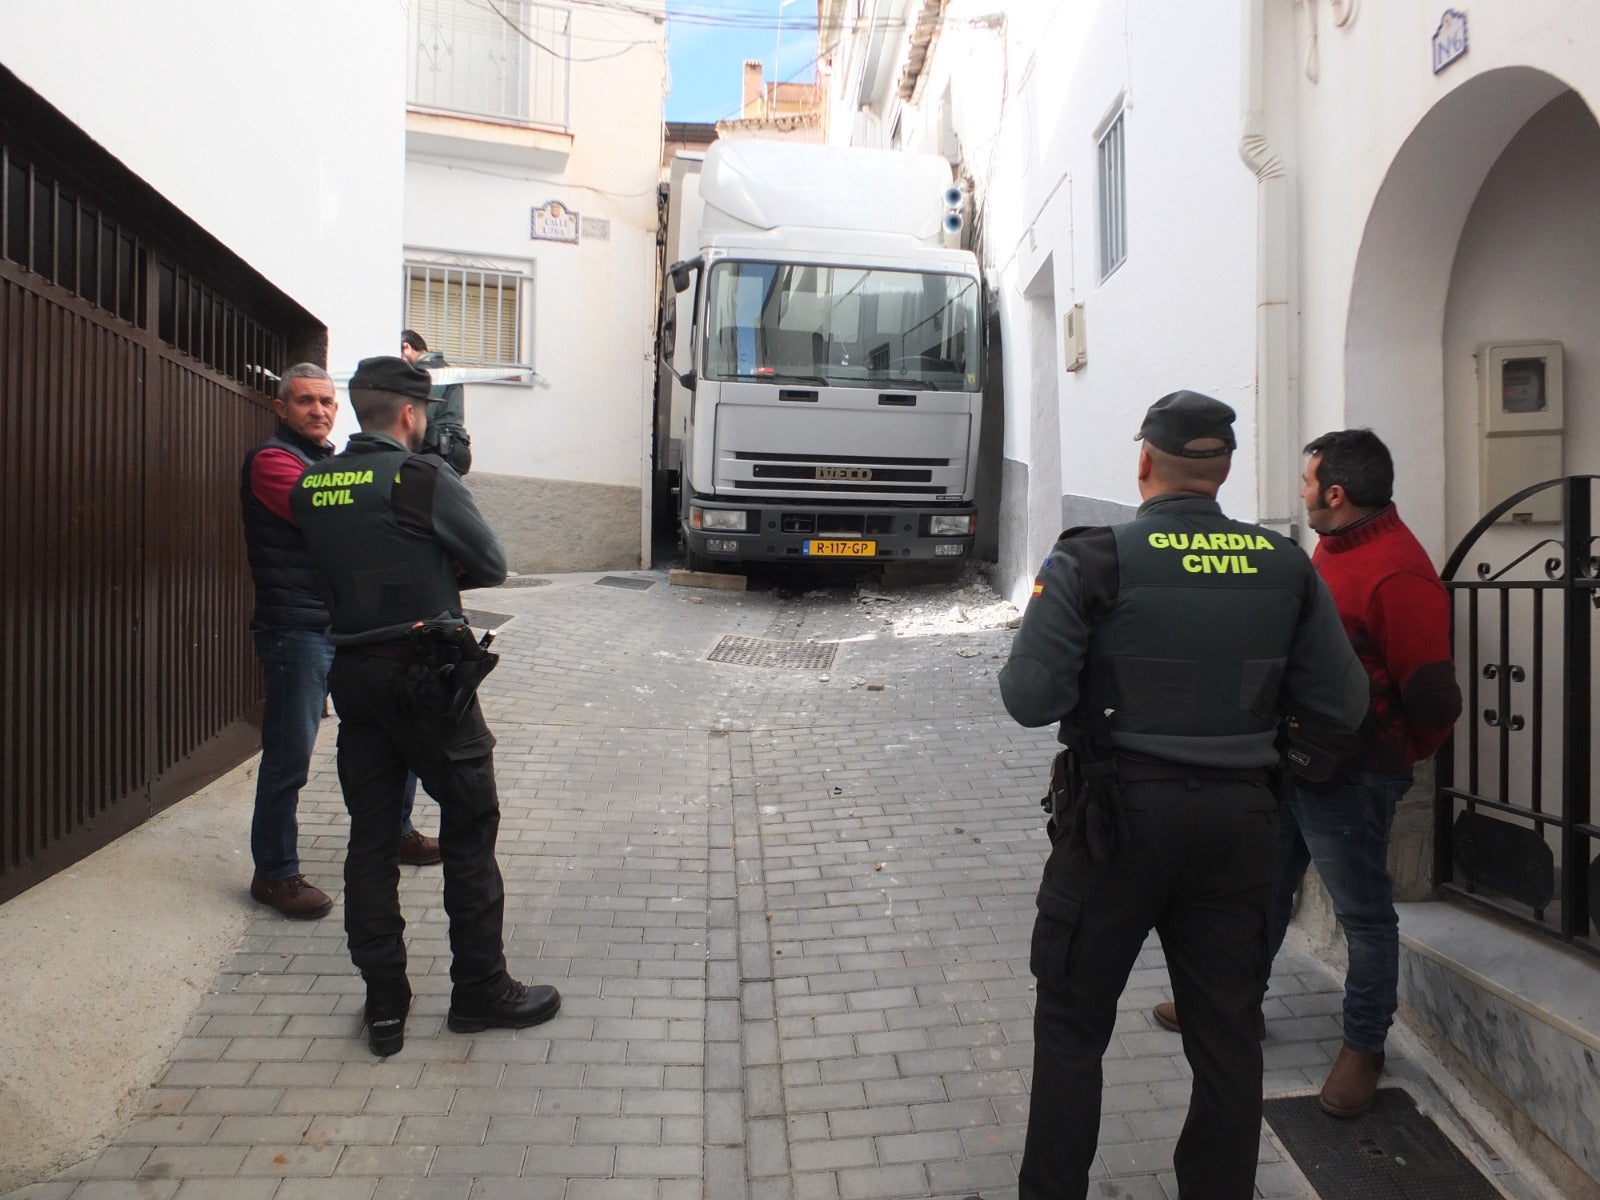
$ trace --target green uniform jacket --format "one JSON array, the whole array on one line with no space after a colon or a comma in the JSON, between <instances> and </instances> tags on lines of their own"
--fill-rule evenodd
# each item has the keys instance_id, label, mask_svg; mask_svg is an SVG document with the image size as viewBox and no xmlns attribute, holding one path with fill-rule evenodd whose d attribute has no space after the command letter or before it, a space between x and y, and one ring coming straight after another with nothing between
<instances>
[{"instance_id":1,"label":"green uniform jacket","mask_svg":"<svg viewBox=\"0 0 1600 1200\"><path fill-rule=\"evenodd\" d=\"M436 457L413 454L388 435L362 432L352 436L344 452L309 470L291 494L291 505L320 578L331 613L330 640L339 646L401 637L413 623L444 615L461 618L460 588L495 586L506 579L507 563L503 546L484 520L458 475Z\"/></svg>"},{"instance_id":2,"label":"green uniform jacket","mask_svg":"<svg viewBox=\"0 0 1600 1200\"><path fill-rule=\"evenodd\" d=\"M1045 725L1111 710L1111 743L1123 751L1168 762L1240 769L1271 767L1280 760L1276 744L1281 718L1290 714L1332 730L1355 731L1366 712L1368 684L1325 586L1302 550L1292 541L1261 527L1228 519L1213 499L1188 492L1151 497L1126 525L1066 531L1042 566L999 684L1007 710L1023 726Z\"/></svg>"}]
</instances>

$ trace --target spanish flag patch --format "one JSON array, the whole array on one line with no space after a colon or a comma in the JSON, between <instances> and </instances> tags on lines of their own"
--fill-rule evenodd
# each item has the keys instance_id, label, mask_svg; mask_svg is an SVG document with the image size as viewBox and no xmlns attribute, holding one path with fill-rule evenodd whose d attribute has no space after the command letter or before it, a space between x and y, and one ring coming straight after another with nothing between
<instances>
[{"instance_id":1,"label":"spanish flag patch","mask_svg":"<svg viewBox=\"0 0 1600 1200\"><path fill-rule=\"evenodd\" d=\"M1037 581L1033 584L1032 591L1032 596L1040 596L1044 590L1044 585L1042 581Z\"/></svg>"}]
</instances>

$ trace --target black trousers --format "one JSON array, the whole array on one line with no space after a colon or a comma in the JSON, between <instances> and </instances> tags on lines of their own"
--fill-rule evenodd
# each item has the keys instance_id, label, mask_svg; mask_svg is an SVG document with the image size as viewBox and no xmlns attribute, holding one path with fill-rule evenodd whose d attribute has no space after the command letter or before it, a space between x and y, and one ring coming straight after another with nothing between
<instances>
[{"instance_id":1,"label":"black trousers","mask_svg":"<svg viewBox=\"0 0 1600 1200\"><path fill-rule=\"evenodd\" d=\"M414 773L439 804L444 906L448 917L452 959L451 976L457 991L493 992L508 981L503 948L504 888L494 854L500 816L492 753L495 742L475 698L462 719L450 725L440 716L407 715L400 701L402 679L414 660L403 652L395 654L351 647L337 650L329 676L330 692L340 720L337 749L338 773L351 824L345 871L345 924L352 961L368 981L392 981L406 972L405 923L399 904L398 834L407 772Z\"/></svg>"},{"instance_id":2,"label":"black trousers","mask_svg":"<svg viewBox=\"0 0 1600 1200\"><path fill-rule=\"evenodd\" d=\"M1020 1200L1083 1200L1097 1144L1101 1116L1102 1058L1112 1035L1120 996L1147 933L1157 929L1165 952L1194 1083L1189 1112L1173 1157L1182 1200L1249 1200L1254 1188L1262 1112L1262 1052L1253 1024L1269 970L1267 920L1274 879L1278 798L1266 783L1214 776L1134 780L1122 783L1131 843L1111 863L1098 866L1060 840L1047 863L1031 950L1031 968L1037 979L1034 1068L1028 1130L1020 1176Z\"/></svg>"}]
</instances>

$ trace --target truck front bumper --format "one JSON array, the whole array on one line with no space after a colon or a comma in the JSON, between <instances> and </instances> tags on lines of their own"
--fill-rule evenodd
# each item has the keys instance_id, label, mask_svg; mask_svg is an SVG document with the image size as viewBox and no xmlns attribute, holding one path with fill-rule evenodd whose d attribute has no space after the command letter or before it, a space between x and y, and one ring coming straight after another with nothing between
<instances>
[{"instance_id":1,"label":"truck front bumper","mask_svg":"<svg viewBox=\"0 0 1600 1200\"><path fill-rule=\"evenodd\" d=\"M872 505L810 506L802 504L740 503L694 498L682 527L688 550L707 559L729 561L958 561L971 556L977 526L975 505L904 506ZM705 514L744 512L745 530L700 527L694 519L697 508L704 524L717 524L717 517ZM965 534L934 533L935 528L951 523L938 518L953 519L972 531Z\"/></svg>"}]
</instances>

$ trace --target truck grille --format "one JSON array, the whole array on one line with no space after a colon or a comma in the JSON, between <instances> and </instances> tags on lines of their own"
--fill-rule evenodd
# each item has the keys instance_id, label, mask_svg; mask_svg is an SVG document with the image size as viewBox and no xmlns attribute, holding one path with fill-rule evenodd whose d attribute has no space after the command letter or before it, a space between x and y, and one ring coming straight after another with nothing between
<instances>
[{"instance_id":1,"label":"truck grille","mask_svg":"<svg viewBox=\"0 0 1600 1200\"><path fill-rule=\"evenodd\" d=\"M732 456L737 476L730 481L734 488L745 491L784 494L799 493L904 496L937 496L949 493L962 465L943 458L880 457L737 452Z\"/></svg>"}]
</instances>

